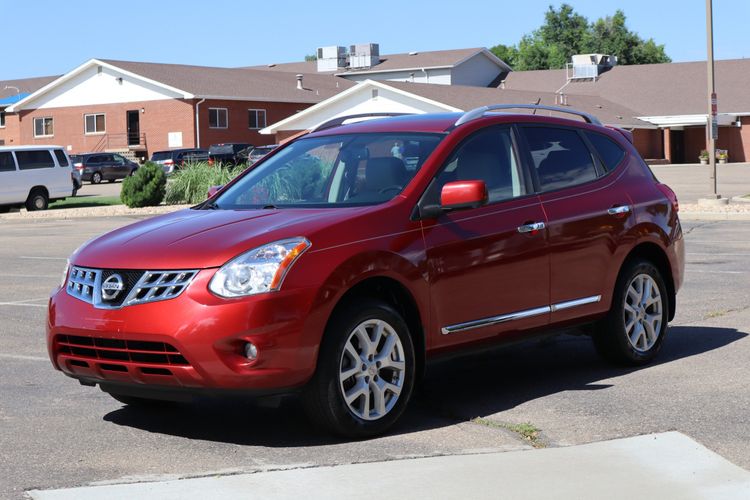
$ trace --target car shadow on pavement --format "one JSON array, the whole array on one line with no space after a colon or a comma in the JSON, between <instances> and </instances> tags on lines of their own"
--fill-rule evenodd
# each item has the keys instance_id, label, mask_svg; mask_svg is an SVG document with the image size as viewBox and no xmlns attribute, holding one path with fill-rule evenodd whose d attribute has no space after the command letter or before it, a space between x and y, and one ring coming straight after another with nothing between
<instances>
[{"instance_id":1,"label":"car shadow on pavement","mask_svg":"<svg viewBox=\"0 0 750 500\"><path fill-rule=\"evenodd\" d=\"M735 329L727 328L677 326L670 329L660 354L654 364L638 368L615 367L601 360L588 337L563 335L446 361L430 367L405 414L389 435L396 435L443 427L466 421L478 416L493 414L542 397L564 391L605 390L613 385L598 382L661 364L669 363L724 347L749 335ZM268 402L229 398L197 400L190 404L169 404L148 408L124 406L103 416L105 421L146 431L195 439L243 445L274 447L320 446L335 444L343 441L316 429L306 418L297 398L291 397Z\"/></svg>"}]
</instances>

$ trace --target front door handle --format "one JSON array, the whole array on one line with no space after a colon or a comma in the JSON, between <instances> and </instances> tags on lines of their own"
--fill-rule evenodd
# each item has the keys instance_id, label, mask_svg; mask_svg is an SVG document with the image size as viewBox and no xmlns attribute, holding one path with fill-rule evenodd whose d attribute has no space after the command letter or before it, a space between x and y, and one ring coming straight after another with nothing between
<instances>
[{"instance_id":1,"label":"front door handle","mask_svg":"<svg viewBox=\"0 0 750 500\"><path fill-rule=\"evenodd\" d=\"M528 233L535 234L539 231L545 228L545 222L535 222L533 223L529 223L519 226L517 229L519 233Z\"/></svg>"},{"instance_id":2,"label":"front door handle","mask_svg":"<svg viewBox=\"0 0 750 500\"><path fill-rule=\"evenodd\" d=\"M623 217L627 215L631 212L631 208L627 205L620 206L614 206L608 209L607 214L618 217Z\"/></svg>"}]
</instances>

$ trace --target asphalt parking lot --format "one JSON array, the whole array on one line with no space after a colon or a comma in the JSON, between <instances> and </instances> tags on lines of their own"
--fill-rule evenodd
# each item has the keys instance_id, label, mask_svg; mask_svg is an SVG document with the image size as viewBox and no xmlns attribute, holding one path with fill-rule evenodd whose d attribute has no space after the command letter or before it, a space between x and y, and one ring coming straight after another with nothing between
<instances>
[{"instance_id":1,"label":"asphalt parking lot","mask_svg":"<svg viewBox=\"0 0 750 500\"><path fill-rule=\"evenodd\" d=\"M66 256L91 237L135 220L123 217L64 220L0 221L0 445L0 498L19 498L24 490L74 486L93 483L272 469L291 466L343 464L399 458L528 448L531 443L508 428L507 424L530 423L541 431L538 446L555 447L672 430L684 433L738 465L750 470L750 430L746 422L750 403L750 338L750 222L684 222L687 242L687 279L678 298L678 312L657 364L636 370L614 368L599 360L587 338L566 336L443 364L435 368L422 386L402 423L388 436L363 442L340 442L311 429L295 401L261 406L238 400L207 401L146 411L125 407L97 389L87 388L53 370L47 358L44 336L45 304L49 293L59 281Z\"/></svg>"}]
</instances>

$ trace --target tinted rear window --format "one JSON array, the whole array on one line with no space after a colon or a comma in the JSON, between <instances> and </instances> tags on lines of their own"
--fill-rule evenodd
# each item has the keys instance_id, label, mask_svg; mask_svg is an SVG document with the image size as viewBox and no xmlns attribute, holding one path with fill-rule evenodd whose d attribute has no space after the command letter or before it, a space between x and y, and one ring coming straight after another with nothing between
<instances>
[{"instance_id":1,"label":"tinted rear window","mask_svg":"<svg viewBox=\"0 0 750 500\"><path fill-rule=\"evenodd\" d=\"M65 167L69 166L69 163L67 158L64 152L63 151L58 149L58 150L53 151L58 161L58 163L61 167Z\"/></svg>"},{"instance_id":2,"label":"tinted rear window","mask_svg":"<svg viewBox=\"0 0 750 500\"><path fill-rule=\"evenodd\" d=\"M172 158L172 152L168 151L163 151L161 152L154 152L152 155L151 160L154 161L160 161Z\"/></svg>"},{"instance_id":3,"label":"tinted rear window","mask_svg":"<svg viewBox=\"0 0 750 500\"><path fill-rule=\"evenodd\" d=\"M596 150L605 167L609 171L615 169L625 156L625 151L614 141L604 135L588 131L586 133L587 137Z\"/></svg>"},{"instance_id":4,"label":"tinted rear window","mask_svg":"<svg viewBox=\"0 0 750 500\"><path fill-rule=\"evenodd\" d=\"M20 170L25 170L47 168L54 168L54 162L50 150L25 150L23 151L17 151L16 156Z\"/></svg>"},{"instance_id":5,"label":"tinted rear window","mask_svg":"<svg viewBox=\"0 0 750 500\"><path fill-rule=\"evenodd\" d=\"M559 189L580 184L596 179L598 175L590 151L577 131L571 129L539 127L524 127L523 131L527 141L541 187L543 191Z\"/></svg>"},{"instance_id":6,"label":"tinted rear window","mask_svg":"<svg viewBox=\"0 0 750 500\"><path fill-rule=\"evenodd\" d=\"M0 152L0 172L9 171L15 171L16 169L14 160L11 152Z\"/></svg>"}]
</instances>

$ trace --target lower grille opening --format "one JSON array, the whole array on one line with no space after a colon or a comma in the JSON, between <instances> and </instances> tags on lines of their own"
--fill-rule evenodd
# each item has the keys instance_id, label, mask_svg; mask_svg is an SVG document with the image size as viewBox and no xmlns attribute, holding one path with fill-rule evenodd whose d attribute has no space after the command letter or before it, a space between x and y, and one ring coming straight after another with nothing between
<instances>
[{"instance_id":1,"label":"lower grille opening","mask_svg":"<svg viewBox=\"0 0 750 500\"><path fill-rule=\"evenodd\" d=\"M89 368L89 364L86 362L78 360L70 360L69 363L70 366L76 366L85 368Z\"/></svg>"},{"instance_id":2,"label":"lower grille opening","mask_svg":"<svg viewBox=\"0 0 750 500\"><path fill-rule=\"evenodd\" d=\"M173 375L172 372L166 369L162 368L149 368L143 367L145 368L140 368L141 373L148 375L164 375L169 376Z\"/></svg>"},{"instance_id":3,"label":"lower grille opening","mask_svg":"<svg viewBox=\"0 0 750 500\"><path fill-rule=\"evenodd\" d=\"M114 361L176 366L189 366L188 362L174 346L163 342L133 340L123 339L110 339L68 335L57 335L56 340L59 353L99 361ZM113 364L110 366L123 366Z\"/></svg>"},{"instance_id":4,"label":"lower grille opening","mask_svg":"<svg viewBox=\"0 0 750 500\"><path fill-rule=\"evenodd\" d=\"M126 367L122 365L108 364L101 364L100 367L103 370L119 372L127 372L127 368Z\"/></svg>"}]
</instances>

